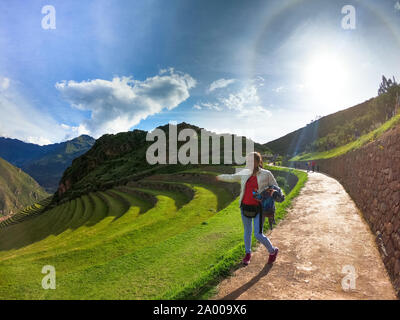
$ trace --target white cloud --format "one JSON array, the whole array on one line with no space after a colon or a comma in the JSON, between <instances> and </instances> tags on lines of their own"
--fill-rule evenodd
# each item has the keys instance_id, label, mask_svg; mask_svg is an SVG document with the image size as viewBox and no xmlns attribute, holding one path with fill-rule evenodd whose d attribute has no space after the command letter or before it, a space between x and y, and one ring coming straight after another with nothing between
<instances>
[{"instance_id":1,"label":"white cloud","mask_svg":"<svg viewBox=\"0 0 400 320\"><path fill-rule=\"evenodd\" d=\"M77 126L70 126L63 123L59 126L64 129L71 133L75 136L85 135L89 135L90 133L83 124L81 124Z\"/></svg>"},{"instance_id":2,"label":"white cloud","mask_svg":"<svg viewBox=\"0 0 400 320\"><path fill-rule=\"evenodd\" d=\"M10 79L5 77L4 78L0 77L0 91L3 91L8 89L10 85Z\"/></svg>"},{"instance_id":3,"label":"white cloud","mask_svg":"<svg viewBox=\"0 0 400 320\"><path fill-rule=\"evenodd\" d=\"M209 87L206 91L208 93L210 93L215 90L218 89L224 88L228 86L236 81L235 79L226 79L222 78L222 79L217 80L211 83Z\"/></svg>"},{"instance_id":4,"label":"white cloud","mask_svg":"<svg viewBox=\"0 0 400 320\"><path fill-rule=\"evenodd\" d=\"M257 86L257 87L261 87L264 86L265 79L264 78L260 76L256 76L256 77L250 80L250 83Z\"/></svg>"},{"instance_id":5,"label":"white cloud","mask_svg":"<svg viewBox=\"0 0 400 320\"><path fill-rule=\"evenodd\" d=\"M217 133L231 133L247 137L258 143L264 143L283 136L286 134L299 128L299 121L306 122L314 115L307 112L301 111L285 112L281 112L274 108L273 112L267 112L263 109L258 111L256 107L246 115L242 114L241 118L233 117L224 113L220 117L208 116L200 117L198 116L190 122L198 126Z\"/></svg>"},{"instance_id":6,"label":"white cloud","mask_svg":"<svg viewBox=\"0 0 400 320\"><path fill-rule=\"evenodd\" d=\"M263 103L260 98L258 94L258 88L262 86L264 81L261 77L254 79L250 80L247 84L243 85L242 88L228 94L217 97L213 101L203 102L199 102L192 107L199 110L205 109L217 111L229 111L231 116L235 115L239 117L250 114L258 112L263 112L266 114L270 114L269 110L262 106Z\"/></svg>"},{"instance_id":7,"label":"white cloud","mask_svg":"<svg viewBox=\"0 0 400 320\"><path fill-rule=\"evenodd\" d=\"M275 92L278 93L282 92L285 88L283 86L279 86L281 87L278 87L272 90Z\"/></svg>"},{"instance_id":8,"label":"white cloud","mask_svg":"<svg viewBox=\"0 0 400 320\"><path fill-rule=\"evenodd\" d=\"M199 102L192 107L195 109L196 109L200 110L205 108L211 110L221 111L222 109L222 107L217 103L203 102Z\"/></svg>"},{"instance_id":9,"label":"white cloud","mask_svg":"<svg viewBox=\"0 0 400 320\"><path fill-rule=\"evenodd\" d=\"M235 112L238 117L246 116L252 114L256 114L259 112L265 112L265 114L270 114L269 110L262 106L262 102L258 94L258 88L256 84L252 84L245 86L236 93L231 93L226 97L222 97L218 98L219 104L220 106L224 106L228 109Z\"/></svg>"},{"instance_id":10,"label":"white cloud","mask_svg":"<svg viewBox=\"0 0 400 320\"><path fill-rule=\"evenodd\" d=\"M217 97L211 101L203 102L198 102L193 108L205 111L197 114L193 122L200 126L217 133L232 133L250 138L256 141L265 141L271 134L268 129L272 124L271 120L272 114L264 104L258 93L259 88L263 86L263 78L257 78L244 83L242 87L233 92Z\"/></svg>"},{"instance_id":11,"label":"white cloud","mask_svg":"<svg viewBox=\"0 0 400 320\"><path fill-rule=\"evenodd\" d=\"M143 81L135 80L129 77L115 77L111 81L100 79L79 82L71 81L65 81L57 83L56 87L61 93L64 98L74 107L83 110L91 110L91 118L85 121L81 125L81 130L85 130L96 138L105 133L115 133L128 130L139 123L140 121L165 109L170 110L175 108L181 103L190 97L189 90L196 86L196 80L189 75L176 71L172 68L160 70L160 74L149 78Z\"/></svg>"},{"instance_id":12,"label":"white cloud","mask_svg":"<svg viewBox=\"0 0 400 320\"><path fill-rule=\"evenodd\" d=\"M53 143L48 139L44 137L40 136L41 137L33 136L28 136L25 140L30 143L41 145L45 145Z\"/></svg>"},{"instance_id":13,"label":"white cloud","mask_svg":"<svg viewBox=\"0 0 400 320\"><path fill-rule=\"evenodd\" d=\"M400 11L400 1L397 1L394 6L394 7L396 11Z\"/></svg>"},{"instance_id":14,"label":"white cloud","mask_svg":"<svg viewBox=\"0 0 400 320\"><path fill-rule=\"evenodd\" d=\"M24 90L19 89L19 83L10 79L0 77L0 136L18 139L24 141L42 145L62 141L69 131L62 127L53 119L47 114L43 112L31 104L27 98L21 92Z\"/></svg>"}]
</instances>

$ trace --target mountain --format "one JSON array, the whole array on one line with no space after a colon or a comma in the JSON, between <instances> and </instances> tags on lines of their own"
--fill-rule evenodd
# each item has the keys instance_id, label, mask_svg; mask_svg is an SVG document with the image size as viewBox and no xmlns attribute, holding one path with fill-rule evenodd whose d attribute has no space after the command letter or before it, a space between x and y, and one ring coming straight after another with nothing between
<instances>
[{"instance_id":1,"label":"mountain","mask_svg":"<svg viewBox=\"0 0 400 320\"><path fill-rule=\"evenodd\" d=\"M336 148L347 144L356 140L361 136L367 134L380 126L395 115L399 109L398 100L397 100L400 95L400 86L396 86L391 88L388 92L357 105L349 108L326 116L314 121L306 126L277 139L267 143L264 146L281 155L291 157L302 153L321 152Z\"/></svg>"},{"instance_id":2,"label":"mountain","mask_svg":"<svg viewBox=\"0 0 400 320\"><path fill-rule=\"evenodd\" d=\"M0 157L0 216L12 214L24 207L31 205L31 204L49 196L37 182L31 177L20 169L14 166Z\"/></svg>"},{"instance_id":3,"label":"mountain","mask_svg":"<svg viewBox=\"0 0 400 320\"><path fill-rule=\"evenodd\" d=\"M163 164L150 165L146 159L146 152L149 146L153 144L153 141L146 141L147 132L140 130L127 131L116 134L106 134L98 139L90 150L73 161L71 166L67 168L63 175L59 185L58 191L54 198L54 202L63 199L74 198L92 191L103 190L130 180L137 180L149 175L157 173L170 173L188 169L197 165ZM176 126L178 133L185 129L193 129L199 137L202 128L183 122ZM265 146L255 143L255 150L265 154L270 152ZM168 125L157 127L166 133L167 142L169 135L169 129ZM223 140L220 146L221 161L224 150ZM178 150L187 141L177 142ZM167 156L169 150L167 145Z\"/></svg>"},{"instance_id":4,"label":"mountain","mask_svg":"<svg viewBox=\"0 0 400 320\"><path fill-rule=\"evenodd\" d=\"M49 192L53 192L57 189L59 180L67 167L71 164L73 159L83 154L93 146L95 139L86 135L82 135L74 139L60 143L53 144L42 146L30 143L26 143L16 139L4 138L0 138L0 156L14 165L20 168L31 176L43 187Z\"/></svg>"}]
</instances>

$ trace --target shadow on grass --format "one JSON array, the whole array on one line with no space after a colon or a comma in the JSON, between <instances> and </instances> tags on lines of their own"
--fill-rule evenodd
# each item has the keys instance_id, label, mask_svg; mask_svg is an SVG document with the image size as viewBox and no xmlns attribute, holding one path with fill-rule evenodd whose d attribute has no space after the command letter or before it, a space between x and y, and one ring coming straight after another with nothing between
<instances>
[{"instance_id":1,"label":"shadow on grass","mask_svg":"<svg viewBox=\"0 0 400 320\"><path fill-rule=\"evenodd\" d=\"M88 203L84 203L83 197L77 198L44 212L28 220L0 229L0 251L16 250L30 245L34 243L45 239L50 236L57 236L68 230L74 231L82 226L93 227L107 217L113 216L114 220L120 217L129 210L130 204L127 200L111 190L103 192L90 193L86 195ZM144 212L151 207L143 201L140 204L140 212ZM119 209L113 210L114 206L111 202L119 204ZM94 202L94 196L97 200L97 206Z\"/></svg>"},{"instance_id":2,"label":"shadow on grass","mask_svg":"<svg viewBox=\"0 0 400 320\"><path fill-rule=\"evenodd\" d=\"M44 213L22 223L15 224L0 230L0 252L24 247L47 238L52 235L57 236L68 230L74 231L82 226L93 227L107 217L114 216L113 222L117 221L132 207L132 198L136 196L135 206L140 207L140 214L143 214L152 208L157 201L153 203L147 203L144 199L140 199L140 194L133 195L134 187L129 192L125 191L131 198L123 195L124 192L117 189L111 189L104 191L92 192L85 196L88 198L84 201L82 196L45 212ZM162 190L168 184L164 183L154 187L152 190L140 189L142 193L146 193L151 195L156 199L156 194L162 194L175 199L178 210L193 199L181 190ZM233 196L220 186L199 184L199 185L213 192L217 197L217 211L224 209L233 200ZM191 188L188 186L181 186L181 188Z\"/></svg>"}]
</instances>

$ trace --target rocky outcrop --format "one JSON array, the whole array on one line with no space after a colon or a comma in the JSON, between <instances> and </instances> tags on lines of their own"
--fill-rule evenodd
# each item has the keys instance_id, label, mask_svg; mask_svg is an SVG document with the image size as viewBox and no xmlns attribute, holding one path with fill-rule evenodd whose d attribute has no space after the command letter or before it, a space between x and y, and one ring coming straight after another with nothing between
<instances>
[{"instance_id":1,"label":"rocky outcrop","mask_svg":"<svg viewBox=\"0 0 400 320\"><path fill-rule=\"evenodd\" d=\"M60 197L67 191L70 189L71 185L71 181L70 179L66 179L65 181L60 183L59 187L57 192Z\"/></svg>"}]
</instances>

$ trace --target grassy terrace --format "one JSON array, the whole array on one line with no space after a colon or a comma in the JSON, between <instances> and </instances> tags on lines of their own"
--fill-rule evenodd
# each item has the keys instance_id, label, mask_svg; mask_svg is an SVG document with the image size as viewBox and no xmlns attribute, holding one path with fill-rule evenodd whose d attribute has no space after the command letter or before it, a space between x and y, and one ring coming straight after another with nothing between
<instances>
[{"instance_id":1,"label":"grassy terrace","mask_svg":"<svg viewBox=\"0 0 400 320\"><path fill-rule=\"evenodd\" d=\"M400 114L398 114L386 122L378 128L362 136L356 140L345 145L329 150L322 152L317 152L302 154L295 156L288 161L304 161L311 160L324 159L336 157L351 151L359 148L366 144L375 140L380 137L383 133L392 128L400 124Z\"/></svg>"},{"instance_id":2,"label":"grassy terrace","mask_svg":"<svg viewBox=\"0 0 400 320\"><path fill-rule=\"evenodd\" d=\"M232 190L210 178L216 175L215 171L191 171L199 177L189 182L181 175L171 174L154 178L141 186L127 185L100 192L92 192L15 224L0 226L0 299L110 299L203 298L208 296L219 277L226 275L240 260L243 254L242 229L237 196L232 195ZM282 219L291 201L298 193L307 178L306 173L291 170L298 178L298 182L287 197L285 202L278 205L277 220ZM57 273L57 290L42 290L41 281L44 276L41 271L44 265L54 265ZM193 196L181 191L183 187L193 189ZM37 213L37 206L32 206L32 211ZM288 172L289 169L270 168ZM173 185L181 186L174 190ZM29 207L24 213L29 213Z\"/></svg>"},{"instance_id":3,"label":"grassy terrace","mask_svg":"<svg viewBox=\"0 0 400 320\"><path fill-rule=\"evenodd\" d=\"M0 228L3 227L18 223L33 217L34 216L42 213L46 206L50 203L52 197L48 197L21 210L17 213L8 218L7 219L0 222Z\"/></svg>"}]
</instances>

